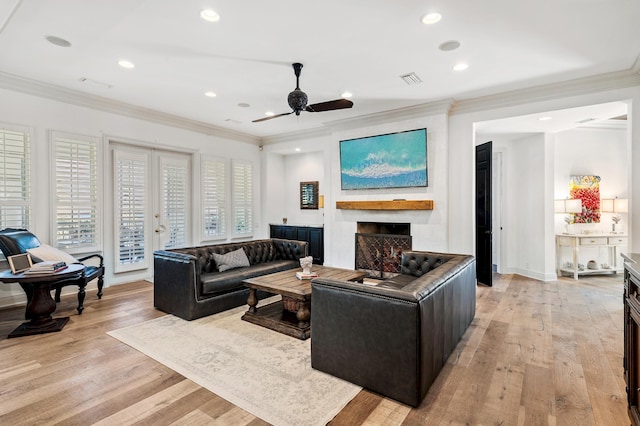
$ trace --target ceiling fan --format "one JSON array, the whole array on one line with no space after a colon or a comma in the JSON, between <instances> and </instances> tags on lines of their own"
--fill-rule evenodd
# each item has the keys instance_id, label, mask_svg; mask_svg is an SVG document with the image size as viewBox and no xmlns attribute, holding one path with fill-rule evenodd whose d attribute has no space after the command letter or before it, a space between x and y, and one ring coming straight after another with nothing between
<instances>
[{"instance_id":1,"label":"ceiling fan","mask_svg":"<svg viewBox=\"0 0 640 426\"><path fill-rule=\"evenodd\" d=\"M296 87L288 96L288 103L292 110L291 112L283 113L254 120L251 122L260 122L283 116L289 115L294 113L299 116L301 111L313 112L320 112L327 111L350 108L353 106L353 102L346 99L340 99L307 105L308 99L307 94L302 91L299 87L299 78L303 65L300 63L294 63L292 64L296 78Z\"/></svg>"}]
</instances>

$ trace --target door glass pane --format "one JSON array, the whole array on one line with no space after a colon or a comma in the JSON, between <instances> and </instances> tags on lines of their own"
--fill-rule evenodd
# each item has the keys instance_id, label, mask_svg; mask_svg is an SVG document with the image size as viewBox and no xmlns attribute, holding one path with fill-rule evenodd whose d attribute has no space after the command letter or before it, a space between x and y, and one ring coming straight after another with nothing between
<instances>
[{"instance_id":1,"label":"door glass pane","mask_svg":"<svg viewBox=\"0 0 640 426\"><path fill-rule=\"evenodd\" d=\"M188 194L188 165L187 161L177 161L165 159L161 161L163 189L163 206L164 220L166 229L165 232L169 235L164 235L164 249L183 247L186 245L187 212L188 210L187 200Z\"/></svg>"},{"instance_id":2,"label":"door glass pane","mask_svg":"<svg viewBox=\"0 0 640 426\"><path fill-rule=\"evenodd\" d=\"M115 152L115 220L117 239L117 252L115 272L147 268L148 264L145 241L145 221L147 217L147 198L146 193L148 169L148 156L143 154L120 152Z\"/></svg>"}]
</instances>

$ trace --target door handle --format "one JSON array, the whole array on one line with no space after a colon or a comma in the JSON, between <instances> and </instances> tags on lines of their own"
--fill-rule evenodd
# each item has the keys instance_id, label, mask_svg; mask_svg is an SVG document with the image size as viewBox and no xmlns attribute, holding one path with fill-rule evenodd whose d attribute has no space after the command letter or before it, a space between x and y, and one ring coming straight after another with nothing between
<instances>
[{"instance_id":1,"label":"door handle","mask_svg":"<svg viewBox=\"0 0 640 426\"><path fill-rule=\"evenodd\" d=\"M159 234L164 233L166 231L166 227L163 225L159 225L154 231Z\"/></svg>"}]
</instances>

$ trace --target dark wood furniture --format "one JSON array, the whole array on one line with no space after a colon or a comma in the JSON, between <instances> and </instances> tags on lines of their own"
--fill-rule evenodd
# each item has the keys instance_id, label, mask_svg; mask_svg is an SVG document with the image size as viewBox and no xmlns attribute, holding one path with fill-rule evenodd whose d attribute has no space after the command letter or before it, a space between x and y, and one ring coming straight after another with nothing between
<instances>
[{"instance_id":1,"label":"dark wood furniture","mask_svg":"<svg viewBox=\"0 0 640 426\"><path fill-rule=\"evenodd\" d=\"M18 274L12 274L11 271L4 271L0 273L0 282L9 283L18 283L22 286L27 285L32 289L32 296L26 306L26 316L30 321L23 323L8 335L9 338L61 331L68 321L70 317L52 318L51 314L56 310L56 303L51 296L50 289L54 287L56 282L60 282L66 280L80 278L84 274L85 267L80 264L71 264L65 269L56 273L44 275L28 275L23 272Z\"/></svg>"},{"instance_id":2,"label":"dark wood furniture","mask_svg":"<svg viewBox=\"0 0 640 426\"><path fill-rule=\"evenodd\" d=\"M640 399L640 254L623 254L624 262L624 354L623 362L624 376L627 386L627 392L628 412L632 425L640 426L640 413L638 407Z\"/></svg>"},{"instance_id":3,"label":"dark wood furniture","mask_svg":"<svg viewBox=\"0 0 640 426\"><path fill-rule=\"evenodd\" d=\"M311 280L299 280L296 276L296 270L289 270L248 279L244 281L244 285L249 288L249 294L247 302L249 306L248 311L242 316L243 320L304 340L310 337L311 323L311 314L310 310L311 298ZM324 278L337 280L362 282L367 272L335 268L323 266L313 266L312 271ZM259 290L282 295L282 300L257 308L258 299L256 293Z\"/></svg>"},{"instance_id":4,"label":"dark wood furniture","mask_svg":"<svg viewBox=\"0 0 640 426\"><path fill-rule=\"evenodd\" d=\"M270 238L278 238L307 241L309 244L309 255L313 257L313 261L314 265L322 265L324 262L324 229L320 226L305 226L270 224Z\"/></svg>"},{"instance_id":5,"label":"dark wood furniture","mask_svg":"<svg viewBox=\"0 0 640 426\"><path fill-rule=\"evenodd\" d=\"M84 266L84 273L78 276L77 279L68 279L57 281L52 285L51 289L55 289L55 301L60 302L61 291L63 287L71 285L78 285L78 305L77 310L80 315L84 309L85 289L89 282L97 279L97 298L101 299L103 292L105 268L103 256L98 254L91 254L77 259L78 263ZM27 253L27 250L36 248L41 246L39 239L27 229L15 228L7 228L0 231L0 251L7 257L13 255ZM32 289L30 285L21 285L29 301L32 296ZM99 265L84 264L84 262L90 259Z\"/></svg>"}]
</instances>

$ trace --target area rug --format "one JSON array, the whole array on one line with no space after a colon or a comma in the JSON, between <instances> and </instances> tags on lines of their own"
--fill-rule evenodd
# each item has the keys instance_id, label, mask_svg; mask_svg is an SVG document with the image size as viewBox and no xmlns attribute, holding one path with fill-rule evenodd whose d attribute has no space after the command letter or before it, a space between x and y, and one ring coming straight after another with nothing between
<instances>
[{"instance_id":1,"label":"area rug","mask_svg":"<svg viewBox=\"0 0 640 426\"><path fill-rule=\"evenodd\" d=\"M310 339L302 341L241 320L246 307L241 307L229 311L192 321L186 321L172 315L168 315L107 333L172 369L237 406L274 425L326 425L362 388L311 368L310 351Z\"/></svg>"}]
</instances>

